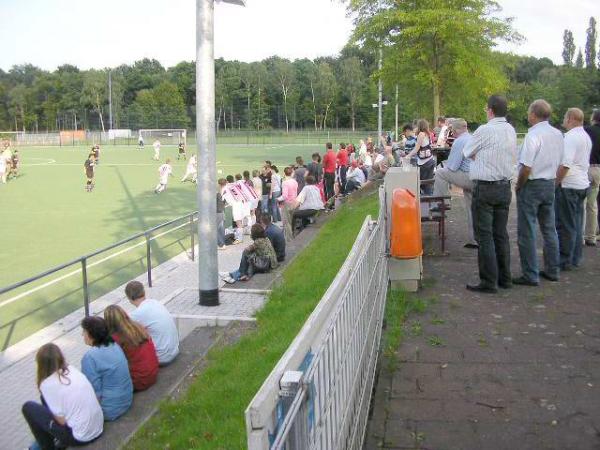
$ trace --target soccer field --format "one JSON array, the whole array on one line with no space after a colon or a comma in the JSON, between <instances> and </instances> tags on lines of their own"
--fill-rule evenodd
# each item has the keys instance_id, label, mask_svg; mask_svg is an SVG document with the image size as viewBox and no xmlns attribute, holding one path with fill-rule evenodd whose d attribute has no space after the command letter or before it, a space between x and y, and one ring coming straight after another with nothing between
<instances>
[{"instance_id":1,"label":"soccer field","mask_svg":"<svg viewBox=\"0 0 600 450\"><path fill-rule=\"evenodd\" d=\"M3 250L0 254L0 287L13 283L195 210L195 184L179 182L185 171L186 160L177 161L177 148L162 146L160 162L152 160L153 151L150 145L141 150L133 146L105 146L101 148L100 163L96 170L96 187L92 193L86 193L83 165L89 151L87 147L41 147L20 148L21 165L19 178L0 186L1 221ZM82 305L81 273L68 275L79 268L75 266L29 286L0 296L0 304L36 286L63 275L64 280L0 307L0 351ZM259 168L264 160L269 159L282 168L292 163L299 154L307 159L313 151L322 151L321 146L287 145L248 146L232 145L219 145L217 151L218 177ZM108 261L96 265L88 271L91 300L145 271L145 245L140 246ZM185 227L152 242L153 264L158 264L189 248L189 228ZM171 158L174 170L167 190L158 196L153 191L158 179L157 169L167 157Z\"/></svg>"}]
</instances>

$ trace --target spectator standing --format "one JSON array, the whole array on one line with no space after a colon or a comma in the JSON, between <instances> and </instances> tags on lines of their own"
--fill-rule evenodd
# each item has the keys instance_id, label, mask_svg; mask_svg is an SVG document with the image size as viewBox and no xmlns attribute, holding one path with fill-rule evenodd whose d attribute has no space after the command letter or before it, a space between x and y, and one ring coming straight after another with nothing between
<instances>
[{"instance_id":1,"label":"spectator standing","mask_svg":"<svg viewBox=\"0 0 600 450\"><path fill-rule=\"evenodd\" d=\"M282 179L279 173L278 167L273 164L271 168L272 170L271 196L272 216L274 221L279 222L281 221L281 216L279 208L278 199L281 195L282 189Z\"/></svg>"},{"instance_id":2,"label":"spectator standing","mask_svg":"<svg viewBox=\"0 0 600 450\"><path fill-rule=\"evenodd\" d=\"M131 314L131 318L145 327L148 331L154 343L160 365L165 366L172 362L179 353L179 336L175 322L169 312L163 304L153 299L147 299L144 288L141 282L135 280L128 283L125 289L125 294L129 300L136 308Z\"/></svg>"},{"instance_id":3,"label":"spectator standing","mask_svg":"<svg viewBox=\"0 0 600 450\"><path fill-rule=\"evenodd\" d=\"M122 349L127 359L132 382L135 391L142 391L147 389L156 382L159 368L159 364L154 344L146 329L140 324L131 320L123 308L117 305L109 305L104 311L104 318L110 334L112 338Z\"/></svg>"},{"instance_id":4,"label":"spectator standing","mask_svg":"<svg viewBox=\"0 0 600 450\"><path fill-rule=\"evenodd\" d=\"M286 240L290 241L293 237L292 226L292 208L298 194L298 184L293 169L287 166L284 170L285 178L282 184L282 196L278 199L281 203L282 219L282 224Z\"/></svg>"},{"instance_id":5,"label":"spectator standing","mask_svg":"<svg viewBox=\"0 0 600 450\"><path fill-rule=\"evenodd\" d=\"M50 450L67 448L69 446L82 446L98 438L103 433L103 413L93 388L88 379L75 367L68 365L59 347L51 342L42 346L36 354L37 374L37 385L42 398L42 404L31 401L26 402L22 408L22 413L30 428L36 442L31 448L51 449Z\"/></svg>"},{"instance_id":6,"label":"spectator standing","mask_svg":"<svg viewBox=\"0 0 600 450\"><path fill-rule=\"evenodd\" d=\"M429 125L426 119L420 119L417 123L417 131L418 129L417 141L415 147L407 156L412 157L416 155L417 157L417 164L419 168L420 180L429 180L434 178L435 161L433 157L429 126ZM433 186L424 186L422 189L425 195L431 195L433 191Z\"/></svg>"},{"instance_id":7,"label":"spectator standing","mask_svg":"<svg viewBox=\"0 0 600 450\"><path fill-rule=\"evenodd\" d=\"M592 142L592 148L590 156L590 160L589 177L591 185L587 195L586 203L585 240L586 245L591 246L596 246L598 234L598 197L600 182L600 109L595 109L592 114L590 127L584 127Z\"/></svg>"},{"instance_id":8,"label":"spectator standing","mask_svg":"<svg viewBox=\"0 0 600 450\"><path fill-rule=\"evenodd\" d=\"M262 209L262 181L260 177L260 170L252 170L252 180L253 188L258 199L257 207L255 211L255 214L257 221Z\"/></svg>"},{"instance_id":9,"label":"spectator standing","mask_svg":"<svg viewBox=\"0 0 600 450\"><path fill-rule=\"evenodd\" d=\"M559 240L560 258L560 269L564 271L570 270L574 267L579 267L582 259L584 207L588 189L590 185L588 175L592 145L592 141L583 128L584 118L583 112L577 108L569 108L566 113L563 122L563 126L567 131L564 138L564 155L556 177L556 221Z\"/></svg>"},{"instance_id":10,"label":"spectator standing","mask_svg":"<svg viewBox=\"0 0 600 450\"><path fill-rule=\"evenodd\" d=\"M436 139L436 147L445 147L448 135L449 126L448 128L448 122L446 118L438 118L438 124L439 128L438 132L434 132Z\"/></svg>"},{"instance_id":11,"label":"spectator standing","mask_svg":"<svg viewBox=\"0 0 600 450\"><path fill-rule=\"evenodd\" d=\"M305 184L305 179L307 172L306 166L305 166L303 158L300 156L296 156L296 163L294 171L294 177L297 183L298 189L297 194L301 191Z\"/></svg>"},{"instance_id":12,"label":"spectator standing","mask_svg":"<svg viewBox=\"0 0 600 450\"><path fill-rule=\"evenodd\" d=\"M282 262L285 260L286 248L286 241L283 230L276 225L272 223L272 219L270 215L262 215L261 218L261 222L265 232L266 237L268 238L271 243L275 252L276 256L278 262Z\"/></svg>"},{"instance_id":13,"label":"spectator standing","mask_svg":"<svg viewBox=\"0 0 600 450\"><path fill-rule=\"evenodd\" d=\"M433 196L445 196L450 195L450 184L459 187L463 190L463 197L465 202L469 239L465 246L467 248L478 248L473 229L473 218L471 209L473 184L469 177L470 160L464 157L463 152L464 147L471 141L471 136L468 130L468 125L465 119L454 119L449 125L457 137L448 158L443 167L439 167L435 174L433 192Z\"/></svg>"},{"instance_id":14,"label":"spectator standing","mask_svg":"<svg viewBox=\"0 0 600 450\"><path fill-rule=\"evenodd\" d=\"M324 184L326 200L328 200L335 195L334 190L335 177L336 165L337 159L336 154L333 150L331 143L326 143L326 153L323 158L323 162Z\"/></svg>"},{"instance_id":15,"label":"spectator standing","mask_svg":"<svg viewBox=\"0 0 600 450\"><path fill-rule=\"evenodd\" d=\"M262 189L261 194L261 213L269 213L270 209L270 200L272 179L271 162L266 160L262 171L260 175Z\"/></svg>"},{"instance_id":16,"label":"spectator standing","mask_svg":"<svg viewBox=\"0 0 600 450\"><path fill-rule=\"evenodd\" d=\"M337 155L338 176L340 181L340 188L341 194L345 194L346 178L347 171L348 167L348 152L346 148L346 143L339 143L339 149Z\"/></svg>"},{"instance_id":17,"label":"spectator standing","mask_svg":"<svg viewBox=\"0 0 600 450\"><path fill-rule=\"evenodd\" d=\"M252 198L250 201L250 222L248 225L250 226L257 222L257 217L256 212L261 195L256 195L256 198ZM243 182L250 191L248 192L249 194L256 193L254 189L254 182L250 177L250 173L247 169L243 173Z\"/></svg>"},{"instance_id":18,"label":"spectator standing","mask_svg":"<svg viewBox=\"0 0 600 450\"><path fill-rule=\"evenodd\" d=\"M316 183L318 183L322 180L323 176L323 169L319 159L321 159L319 153L312 153L312 162L308 164L305 178L309 176L309 175L314 177Z\"/></svg>"},{"instance_id":19,"label":"spectator standing","mask_svg":"<svg viewBox=\"0 0 600 450\"><path fill-rule=\"evenodd\" d=\"M121 347L114 342L111 337L104 319L97 316L83 318L81 324L85 343L93 348L84 353L81 363L82 373L87 377L93 387L102 409L106 421L114 421L129 410L133 401L133 386L126 357Z\"/></svg>"},{"instance_id":20,"label":"spectator standing","mask_svg":"<svg viewBox=\"0 0 600 450\"><path fill-rule=\"evenodd\" d=\"M538 286L540 276L551 281L558 281L559 267L559 252L554 210L556 173L563 157L564 146L562 133L548 123L552 111L551 106L544 100L536 100L528 108L528 121L531 126L524 140L519 156L519 174L516 186L518 221L518 243L522 275L512 280L516 285ZM538 271L536 222L538 222L543 237L544 271Z\"/></svg>"},{"instance_id":21,"label":"spectator standing","mask_svg":"<svg viewBox=\"0 0 600 450\"><path fill-rule=\"evenodd\" d=\"M463 151L464 156L471 159L469 175L474 184L472 208L475 237L479 245L478 256L480 283L475 285L467 284L467 290L486 293L497 293L497 286L504 288L513 287L510 266L510 246L507 225L510 205L512 198L511 183L516 157L517 139L515 129L506 121L507 101L503 96L493 95L488 100L486 110L488 123L479 127Z\"/></svg>"}]
</instances>

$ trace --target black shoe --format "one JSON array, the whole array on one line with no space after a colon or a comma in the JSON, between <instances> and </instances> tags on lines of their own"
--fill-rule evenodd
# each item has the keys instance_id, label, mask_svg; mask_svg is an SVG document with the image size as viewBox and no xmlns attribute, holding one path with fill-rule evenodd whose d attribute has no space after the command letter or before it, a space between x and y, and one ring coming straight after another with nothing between
<instances>
[{"instance_id":1,"label":"black shoe","mask_svg":"<svg viewBox=\"0 0 600 450\"><path fill-rule=\"evenodd\" d=\"M509 289L513 288L513 283L509 282L505 283L498 283L499 288L504 289Z\"/></svg>"},{"instance_id":2,"label":"black shoe","mask_svg":"<svg viewBox=\"0 0 600 450\"><path fill-rule=\"evenodd\" d=\"M480 284L476 285L473 285L467 284L465 289L475 292L477 292L489 294L493 294L497 293L497 289L495 288L484 286Z\"/></svg>"},{"instance_id":3,"label":"black shoe","mask_svg":"<svg viewBox=\"0 0 600 450\"><path fill-rule=\"evenodd\" d=\"M464 248L471 249L478 249L480 245L472 243L468 243L464 245Z\"/></svg>"},{"instance_id":4,"label":"black shoe","mask_svg":"<svg viewBox=\"0 0 600 450\"><path fill-rule=\"evenodd\" d=\"M586 246L595 247L597 246L597 243L592 241L587 241L586 239L585 244Z\"/></svg>"},{"instance_id":5,"label":"black shoe","mask_svg":"<svg viewBox=\"0 0 600 450\"><path fill-rule=\"evenodd\" d=\"M544 271L540 271L539 274L541 277L549 281L554 282L558 282L559 280L560 279L556 276L552 276L547 273Z\"/></svg>"},{"instance_id":6,"label":"black shoe","mask_svg":"<svg viewBox=\"0 0 600 450\"><path fill-rule=\"evenodd\" d=\"M513 278L512 282L516 285L520 285L527 286L536 287L540 284L537 282L535 282L528 279L523 276L517 278Z\"/></svg>"},{"instance_id":7,"label":"black shoe","mask_svg":"<svg viewBox=\"0 0 600 450\"><path fill-rule=\"evenodd\" d=\"M434 212L438 212L447 211L451 210L451 207L448 205L443 205L445 206L439 205L438 206L434 206L429 209L429 211Z\"/></svg>"}]
</instances>

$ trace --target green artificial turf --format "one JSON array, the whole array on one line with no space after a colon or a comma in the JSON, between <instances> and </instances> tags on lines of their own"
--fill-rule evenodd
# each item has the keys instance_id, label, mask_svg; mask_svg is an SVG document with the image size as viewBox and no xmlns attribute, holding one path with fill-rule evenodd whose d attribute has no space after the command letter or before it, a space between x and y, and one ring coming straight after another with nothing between
<instances>
[{"instance_id":1,"label":"green artificial turf","mask_svg":"<svg viewBox=\"0 0 600 450\"><path fill-rule=\"evenodd\" d=\"M362 199L348 202L324 226L316 237L284 271L282 284L273 290L265 307L257 316L257 329L244 337L235 345L214 349L208 355L207 367L194 381L188 392L179 401L164 401L159 411L136 435L127 447L134 449L182 449L186 448L234 450L246 448L246 439L244 411L268 375L287 348L319 301L344 261L366 216L377 217L378 205L377 194Z\"/></svg>"},{"instance_id":2,"label":"green artificial turf","mask_svg":"<svg viewBox=\"0 0 600 450\"><path fill-rule=\"evenodd\" d=\"M120 146L104 145L101 149L100 162L96 174L96 189L91 193L85 192L83 166L89 147L32 147L20 149L22 165L19 178L0 185L0 207L3 212L0 224L3 245L0 254L0 286L6 286L121 240L196 209L195 184L179 182L185 170L185 160L177 161L175 146L162 146L161 162L153 161L151 145L140 151L136 146ZM0 351L82 306L83 300L81 273L76 273L55 284L0 308ZM219 145L217 151L219 177L259 168L267 158L282 167L293 162L298 154L308 159L312 152L322 150L321 146L286 145ZM90 296L92 300L146 271L145 244L89 269ZM185 227L152 242L153 266L165 261L190 247L189 228ZM166 192L156 196L153 191L158 179L157 169L167 156L173 160L174 172ZM80 268L75 266L17 290L0 296L0 302ZM91 264L108 255L101 255L87 262ZM143 243L143 239L114 250L119 251L129 245Z\"/></svg>"}]
</instances>

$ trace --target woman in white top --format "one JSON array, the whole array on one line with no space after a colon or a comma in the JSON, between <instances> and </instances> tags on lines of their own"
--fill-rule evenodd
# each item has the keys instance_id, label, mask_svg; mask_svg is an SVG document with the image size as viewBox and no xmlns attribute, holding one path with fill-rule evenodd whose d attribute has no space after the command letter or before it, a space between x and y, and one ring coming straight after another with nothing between
<instances>
[{"instance_id":1,"label":"woman in white top","mask_svg":"<svg viewBox=\"0 0 600 450\"><path fill-rule=\"evenodd\" d=\"M104 420L102 410L92 386L86 377L75 367L68 365L59 347L54 344L50 343L41 347L36 354L37 372L37 385L41 394L42 404L30 401L26 402L22 408L22 412L35 438L38 447L51 450L73 446L82 446L94 440L102 434Z\"/></svg>"},{"instance_id":2,"label":"woman in white top","mask_svg":"<svg viewBox=\"0 0 600 450\"><path fill-rule=\"evenodd\" d=\"M435 161L433 157L430 136L429 123L424 119L420 119L417 123L418 134L417 135L417 142L414 149L406 156L409 157L417 156L417 162L420 173L420 181L434 179ZM432 195L433 191L433 185L427 185L422 188L423 193L426 195Z\"/></svg>"}]
</instances>

